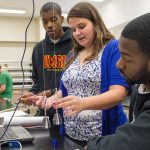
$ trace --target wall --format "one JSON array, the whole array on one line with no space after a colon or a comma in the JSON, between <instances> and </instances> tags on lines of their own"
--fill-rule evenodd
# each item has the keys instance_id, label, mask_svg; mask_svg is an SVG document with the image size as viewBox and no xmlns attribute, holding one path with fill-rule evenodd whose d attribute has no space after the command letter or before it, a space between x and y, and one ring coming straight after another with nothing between
<instances>
[{"instance_id":1,"label":"wall","mask_svg":"<svg viewBox=\"0 0 150 150\"><path fill-rule=\"evenodd\" d=\"M142 15L142 14L150 12L150 1L148 0L109 0L109 2L105 5L99 9L100 12L108 28L112 28L127 22L138 16Z\"/></svg>"},{"instance_id":2,"label":"wall","mask_svg":"<svg viewBox=\"0 0 150 150\"><path fill-rule=\"evenodd\" d=\"M20 61L22 57L25 43L24 44L25 38L25 30L30 18L12 17L0 17L0 58L1 62L3 60L16 60ZM35 44L39 41L45 37L45 31L44 29L40 18L34 18L28 29L27 42L27 47L26 52L24 58L24 60L28 60L31 59L32 51ZM67 25L65 21L63 25Z\"/></svg>"},{"instance_id":3,"label":"wall","mask_svg":"<svg viewBox=\"0 0 150 150\"><path fill-rule=\"evenodd\" d=\"M20 61L22 57L24 48L24 42L13 42L9 41L5 42L4 41L2 42L1 40L0 45L0 58L1 62L3 60L15 60ZM29 42L27 45L27 47L24 59L25 60L31 59L32 49L35 44L34 42Z\"/></svg>"},{"instance_id":4,"label":"wall","mask_svg":"<svg viewBox=\"0 0 150 150\"><path fill-rule=\"evenodd\" d=\"M98 7L98 9L106 25L117 38L119 38L121 30L127 22L136 17L145 13L150 12L150 1L148 0L108 0L108 4L107 2L103 7ZM24 38L25 29L28 23L30 18L12 17L0 17L0 60L21 60L24 48ZM28 39L26 54L24 59L31 59L32 50L34 46L37 42L45 37L45 31L43 28L43 26L40 18L34 18L30 26L29 27L27 39ZM66 19L63 25L67 25Z\"/></svg>"},{"instance_id":5,"label":"wall","mask_svg":"<svg viewBox=\"0 0 150 150\"><path fill-rule=\"evenodd\" d=\"M24 49L25 34L25 30L30 18L12 17L0 17L0 60L21 60ZM39 39L39 35L38 24L39 24L38 19L34 19L29 27L27 37L27 42L28 40L27 47L25 57L24 59L29 59L31 58L32 50L33 47Z\"/></svg>"},{"instance_id":6,"label":"wall","mask_svg":"<svg viewBox=\"0 0 150 150\"><path fill-rule=\"evenodd\" d=\"M125 25L131 20L143 14L148 13L150 12L150 1L148 0L106 0L105 4L101 7L100 5L98 6L97 7L102 17L104 22L109 29L115 36L118 39L120 36L120 34Z\"/></svg>"}]
</instances>

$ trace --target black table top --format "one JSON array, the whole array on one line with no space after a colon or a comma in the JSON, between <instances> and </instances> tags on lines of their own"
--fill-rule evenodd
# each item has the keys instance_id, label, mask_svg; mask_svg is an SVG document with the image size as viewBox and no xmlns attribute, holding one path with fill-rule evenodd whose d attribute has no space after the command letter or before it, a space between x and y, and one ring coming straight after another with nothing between
<instances>
[{"instance_id":1,"label":"black table top","mask_svg":"<svg viewBox=\"0 0 150 150\"><path fill-rule=\"evenodd\" d=\"M57 140L57 146L54 146L52 137L50 137L49 130L47 129L28 129L29 132L34 136L34 140L31 142L22 143L22 145L23 149L21 150L83 150L83 148L73 142L69 139L65 137L62 137ZM9 148L9 147L5 145L6 146L2 146L1 150L12 150L12 148ZM17 150L17 148L15 149ZM15 150L14 148L13 150Z\"/></svg>"}]
</instances>

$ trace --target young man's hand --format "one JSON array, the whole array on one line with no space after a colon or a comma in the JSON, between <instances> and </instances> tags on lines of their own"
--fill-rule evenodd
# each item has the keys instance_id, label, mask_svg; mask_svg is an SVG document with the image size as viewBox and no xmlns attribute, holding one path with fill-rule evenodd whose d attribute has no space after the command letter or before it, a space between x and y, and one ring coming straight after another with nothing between
<instances>
[{"instance_id":1,"label":"young man's hand","mask_svg":"<svg viewBox=\"0 0 150 150\"><path fill-rule=\"evenodd\" d=\"M31 96L34 96L34 94L30 92L29 92L25 94L20 98L17 100L20 100L23 104L31 106L29 105L32 105L32 101L29 100L30 95Z\"/></svg>"}]
</instances>

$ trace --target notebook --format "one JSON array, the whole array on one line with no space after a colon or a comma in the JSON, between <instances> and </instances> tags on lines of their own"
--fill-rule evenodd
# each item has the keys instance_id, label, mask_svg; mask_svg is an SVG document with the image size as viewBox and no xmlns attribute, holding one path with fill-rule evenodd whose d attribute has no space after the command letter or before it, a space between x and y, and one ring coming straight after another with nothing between
<instances>
[{"instance_id":1,"label":"notebook","mask_svg":"<svg viewBox=\"0 0 150 150\"><path fill-rule=\"evenodd\" d=\"M0 142L4 141L15 140L22 142L32 141L34 138L24 127L20 126L10 126L6 132L2 139L0 139ZM5 130L5 127L0 127L0 138L1 138Z\"/></svg>"}]
</instances>

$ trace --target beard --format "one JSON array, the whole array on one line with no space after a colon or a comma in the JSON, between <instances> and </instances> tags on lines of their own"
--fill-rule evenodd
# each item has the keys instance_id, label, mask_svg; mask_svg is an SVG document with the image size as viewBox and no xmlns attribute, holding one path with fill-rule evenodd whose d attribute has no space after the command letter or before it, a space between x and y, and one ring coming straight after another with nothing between
<instances>
[{"instance_id":1,"label":"beard","mask_svg":"<svg viewBox=\"0 0 150 150\"><path fill-rule=\"evenodd\" d=\"M144 69L140 71L132 76L129 76L124 73L121 71L121 72L125 79L128 84L132 86L132 85L137 84L141 84L141 83L146 85L150 83L150 73L146 70Z\"/></svg>"},{"instance_id":2,"label":"beard","mask_svg":"<svg viewBox=\"0 0 150 150\"><path fill-rule=\"evenodd\" d=\"M125 79L127 83L131 86L135 85L136 83L137 85L136 81L130 79L124 76Z\"/></svg>"}]
</instances>

